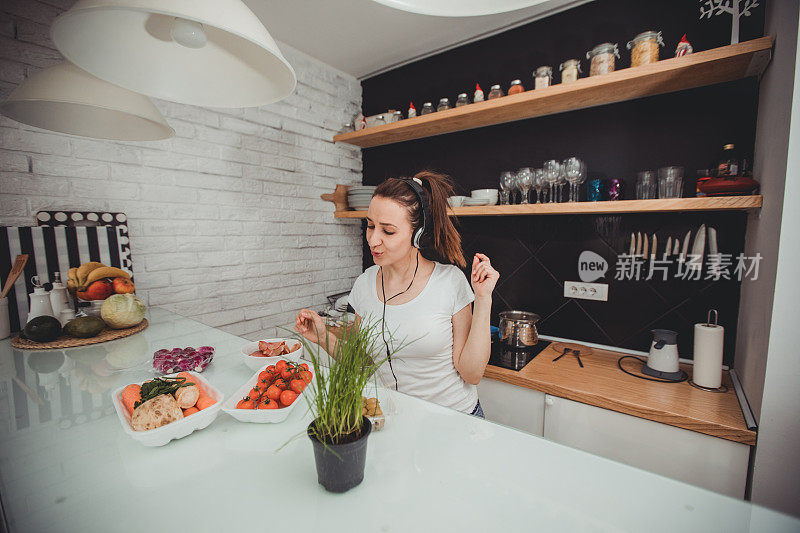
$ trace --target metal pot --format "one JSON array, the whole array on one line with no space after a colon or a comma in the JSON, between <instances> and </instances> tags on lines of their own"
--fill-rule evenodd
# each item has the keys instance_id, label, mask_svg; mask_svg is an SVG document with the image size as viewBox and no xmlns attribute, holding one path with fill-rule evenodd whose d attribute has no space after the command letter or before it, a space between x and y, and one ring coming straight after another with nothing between
<instances>
[{"instance_id":1,"label":"metal pot","mask_svg":"<svg viewBox=\"0 0 800 533\"><path fill-rule=\"evenodd\" d=\"M534 346L538 341L538 332L535 324L540 320L540 316L534 313L522 311L505 311L500 313L499 333L501 341L507 346L514 348L529 348Z\"/></svg>"}]
</instances>

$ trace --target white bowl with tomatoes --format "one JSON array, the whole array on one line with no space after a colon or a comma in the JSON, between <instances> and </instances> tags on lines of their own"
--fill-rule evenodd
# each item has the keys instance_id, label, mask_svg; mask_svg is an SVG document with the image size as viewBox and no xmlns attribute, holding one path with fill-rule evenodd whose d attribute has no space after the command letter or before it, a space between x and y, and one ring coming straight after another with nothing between
<instances>
[{"instance_id":1,"label":"white bowl with tomatoes","mask_svg":"<svg viewBox=\"0 0 800 533\"><path fill-rule=\"evenodd\" d=\"M223 403L222 410L241 422L262 423L279 423L286 419L298 403L305 403L304 392L314 379L314 374L307 363L279 356L263 358L264 363L248 381Z\"/></svg>"},{"instance_id":2,"label":"white bowl with tomatoes","mask_svg":"<svg viewBox=\"0 0 800 533\"><path fill-rule=\"evenodd\" d=\"M302 344L299 340L288 338L273 338L255 341L245 344L241 350L244 363L253 371L259 370L266 362L269 357L282 357L294 360L298 360L302 358L304 351Z\"/></svg>"}]
</instances>

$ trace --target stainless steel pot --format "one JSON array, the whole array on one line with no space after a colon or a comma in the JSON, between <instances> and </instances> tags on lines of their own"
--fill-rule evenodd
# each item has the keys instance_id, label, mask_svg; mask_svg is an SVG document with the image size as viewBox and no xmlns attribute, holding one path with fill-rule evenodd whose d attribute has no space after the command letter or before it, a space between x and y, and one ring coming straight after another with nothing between
<instances>
[{"instance_id":1,"label":"stainless steel pot","mask_svg":"<svg viewBox=\"0 0 800 533\"><path fill-rule=\"evenodd\" d=\"M500 321L499 325L501 341L507 346L515 348L529 348L535 345L538 341L538 332L535 324L540 320L540 316L534 313L522 311L505 311L499 313Z\"/></svg>"}]
</instances>

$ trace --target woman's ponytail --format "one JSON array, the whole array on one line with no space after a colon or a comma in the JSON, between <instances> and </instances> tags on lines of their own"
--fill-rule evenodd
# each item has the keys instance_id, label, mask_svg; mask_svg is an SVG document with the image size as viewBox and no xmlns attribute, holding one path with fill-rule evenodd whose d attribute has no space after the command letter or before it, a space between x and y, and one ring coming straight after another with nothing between
<instances>
[{"instance_id":1,"label":"woman's ponytail","mask_svg":"<svg viewBox=\"0 0 800 533\"><path fill-rule=\"evenodd\" d=\"M448 197L452 195L454 191L451 177L430 171L423 171L416 174L413 178L422 182L423 188L428 195L430 210L430 227L427 227L422 239L422 247L431 247L436 254L450 263L465 268L466 263L461 246L461 238L448 213ZM412 227L412 235L422 224L422 216L418 199L409 185L403 179L389 178L377 187L374 195L395 200L409 208Z\"/></svg>"}]
</instances>

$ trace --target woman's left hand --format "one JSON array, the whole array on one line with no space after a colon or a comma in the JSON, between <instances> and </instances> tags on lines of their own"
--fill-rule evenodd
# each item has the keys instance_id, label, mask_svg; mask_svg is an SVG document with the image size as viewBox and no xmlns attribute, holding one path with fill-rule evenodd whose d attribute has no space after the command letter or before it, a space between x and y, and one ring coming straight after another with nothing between
<instances>
[{"instance_id":1,"label":"woman's left hand","mask_svg":"<svg viewBox=\"0 0 800 533\"><path fill-rule=\"evenodd\" d=\"M480 253L476 253L473 259L471 281L472 287L476 298L490 296L495 287L500 275L491 265L489 258L485 255Z\"/></svg>"}]
</instances>

